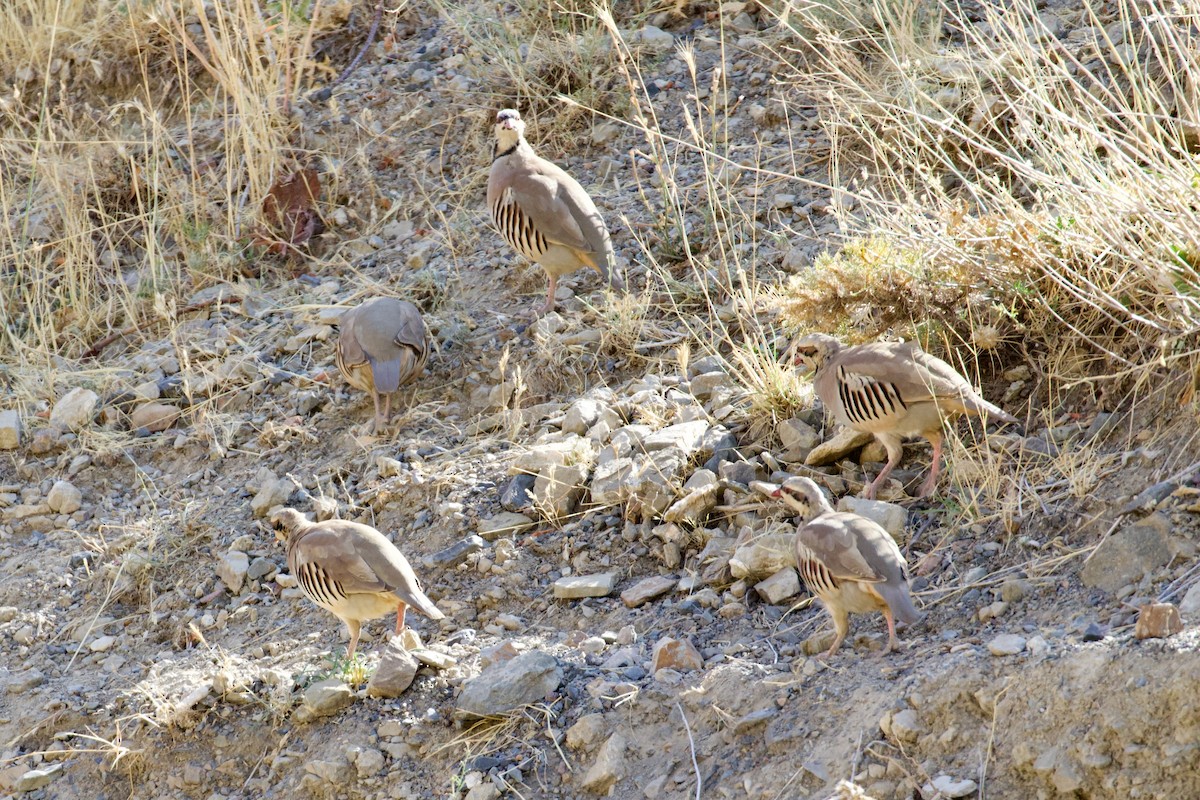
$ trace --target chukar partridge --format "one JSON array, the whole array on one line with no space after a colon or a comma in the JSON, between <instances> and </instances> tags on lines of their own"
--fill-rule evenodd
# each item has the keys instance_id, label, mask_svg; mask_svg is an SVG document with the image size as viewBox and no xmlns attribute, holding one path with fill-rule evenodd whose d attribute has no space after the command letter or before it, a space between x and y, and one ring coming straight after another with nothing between
<instances>
[{"instance_id":1,"label":"chukar partridge","mask_svg":"<svg viewBox=\"0 0 1200 800\"><path fill-rule=\"evenodd\" d=\"M488 181L487 202L494 224L504 239L519 253L542 267L549 277L546 301L537 314L545 314L553 309L558 278L584 267L595 269L607 280L613 289L624 290L624 284L615 273L614 253L608 231L592 199L579 183L560 167L536 154L524 136L525 125L516 109L504 109L498 113L495 125L496 144Z\"/></svg>"},{"instance_id":2,"label":"chukar partridge","mask_svg":"<svg viewBox=\"0 0 1200 800\"><path fill-rule=\"evenodd\" d=\"M906 561L890 534L875 522L857 514L836 512L814 481L801 477L791 477L780 486L755 481L756 489L784 502L798 512L804 520L797 532L795 544L798 571L809 591L821 600L834 623L837 638L825 655L833 656L849 632L849 614L880 611L886 619L889 635L887 652L900 649L895 628L896 620L911 625L922 618L910 598Z\"/></svg>"},{"instance_id":3,"label":"chukar partridge","mask_svg":"<svg viewBox=\"0 0 1200 800\"><path fill-rule=\"evenodd\" d=\"M370 429L373 434L386 425L389 418L392 394L420 375L428 358L429 344L426 326L417 307L409 302L390 297L378 297L366 301L345 313L340 320L340 334L336 348L336 362L340 373L351 386L372 394L376 413Z\"/></svg>"},{"instance_id":4,"label":"chukar partridge","mask_svg":"<svg viewBox=\"0 0 1200 800\"><path fill-rule=\"evenodd\" d=\"M811 370L815 393L839 423L874 435L887 451L888 462L864 492L872 500L902 456L902 442L905 437L921 435L933 445L932 462L929 473L918 492L923 497L932 494L936 487L943 444L943 419L959 414L985 415L1013 424L1016 419L981 397L966 380L944 361L925 352L914 342L896 343L876 343L847 347L830 335L816 333L803 336L794 343L795 363Z\"/></svg>"},{"instance_id":5,"label":"chukar partridge","mask_svg":"<svg viewBox=\"0 0 1200 800\"><path fill-rule=\"evenodd\" d=\"M362 621L385 616L393 610L397 611L395 634L404 629L406 610L411 606L434 621L445 616L423 592L416 576L406 558L386 537L370 526L343 520L330 520L315 524L295 509L283 508L271 515L278 539L285 543L288 567L305 596L319 606L333 613L345 624L350 636L347 658L354 654L359 638Z\"/></svg>"}]
</instances>

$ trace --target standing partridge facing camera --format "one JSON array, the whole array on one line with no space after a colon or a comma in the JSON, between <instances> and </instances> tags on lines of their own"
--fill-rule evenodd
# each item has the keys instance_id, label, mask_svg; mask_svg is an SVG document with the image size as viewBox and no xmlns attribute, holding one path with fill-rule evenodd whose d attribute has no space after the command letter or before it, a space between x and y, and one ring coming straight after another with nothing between
<instances>
[{"instance_id":1,"label":"standing partridge facing camera","mask_svg":"<svg viewBox=\"0 0 1200 800\"><path fill-rule=\"evenodd\" d=\"M369 432L375 433L385 427L390 416L392 394L418 377L424 368L429 352L428 330L415 304L390 297L376 297L346 312L341 319L335 358L340 373L351 386L371 394L376 412Z\"/></svg>"},{"instance_id":2,"label":"standing partridge facing camera","mask_svg":"<svg viewBox=\"0 0 1200 800\"><path fill-rule=\"evenodd\" d=\"M902 456L902 442L905 437L920 435L933 445L932 463L929 473L919 490L919 497L930 496L936 487L944 439L942 429L945 418L960 414L987 416L1008 423L1018 422L1015 418L982 398L966 380L944 361L926 353L915 342L877 343L847 347L830 335L815 333L800 337L792 346L796 364L806 366L812 373L814 391L837 421L856 430L871 433L886 449L889 460L863 494L872 500Z\"/></svg>"},{"instance_id":3,"label":"standing partridge facing camera","mask_svg":"<svg viewBox=\"0 0 1200 800\"><path fill-rule=\"evenodd\" d=\"M895 628L896 621L911 625L923 618L912 603L905 559L890 534L875 522L857 514L836 512L814 481L801 477L791 477L780 486L755 481L754 488L774 498L781 499L805 520L797 530L795 545L798 570L809 591L822 601L835 626L836 637L826 656L834 655L849 632L849 614L879 611L884 615L889 633L887 652L900 650Z\"/></svg>"},{"instance_id":4,"label":"standing partridge facing camera","mask_svg":"<svg viewBox=\"0 0 1200 800\"><path fill-rule=\"evenodd\" d=\"M397 636L404 629L406 610L411 606L432 620L440 620L445 616L424 593L408 561L390 541L374 528L358 523L335 519L315 524L295 509L283 508L272 514L271 519L278 539L286 544L286 555L289 570L308 599L337 616L345 624L350 636L347 658L353 656L358 642L362 621L382 617L395 610L397 614L395 630Z\"/></svg>"},{"instance_id":5,"label":"standing partridge facing camera","mask_svg":"<svg viewBox=\"0 0 1200 800\"><path fill-rule=\"evenodd\" d=\"M487 202L494 224L504 239L519 253L542 267L549 277L546 302L536 314L541 315L553 310L558 278L584 267L595 269L615 290L624 290L624 284L615 273L615 256L608 231L593 201L581 185L560 167L536 154L524 136L525 125L516 109L504 109L498 113L495 124L496 144L488 181Z\"/></svg>"}]
</instances>

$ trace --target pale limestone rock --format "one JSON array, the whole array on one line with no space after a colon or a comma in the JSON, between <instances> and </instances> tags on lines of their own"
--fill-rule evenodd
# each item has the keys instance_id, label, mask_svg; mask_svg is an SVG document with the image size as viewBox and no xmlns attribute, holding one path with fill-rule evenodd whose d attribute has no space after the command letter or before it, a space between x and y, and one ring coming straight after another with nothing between
<instances>
[{"instance_id":1,"label":"pale limestone rock","mask_svg":"<svg viewBox=\"0 0 1200 800\"><path fill-rule=\"evenodd\" d=\"M51 425L68 430L78 430L90 424L96 412L99 402L99 396L93 391L80 387L76 387L60 398L51 411L50 418Z\"/></svg>"},{"instance_id":2,"label":"pale limestone rock","mask_svg":"<svg viewBox=\"0 0 1200 800\"><path fill-rule=\"evenodd\" d=\"M616 573L600 573L600 574L564 577L557 580L553 585L554 596L558 599L577 599L591 597L602 597L611 594L615 586L616 580Z\"/></svg>"}]
</instances>

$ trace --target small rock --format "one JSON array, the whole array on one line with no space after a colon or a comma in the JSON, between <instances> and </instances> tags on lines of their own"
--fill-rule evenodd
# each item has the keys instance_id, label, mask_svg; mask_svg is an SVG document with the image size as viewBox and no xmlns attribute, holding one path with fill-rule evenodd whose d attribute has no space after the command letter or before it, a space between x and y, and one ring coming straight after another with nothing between
<instances>
[{"instance_id":1,"label":"small rock","mask_svg":"<svg viewBox=\"0 0 1200 800\"><path fill-rule=\"evenodd\" d=\"M616 573L602 573L593 575L577 576L571 576L558 579L553 585L554 597L558 599L575 599L591 597L603 597L611 594L615 586L616 580Z\"/></svg>"},{"instance_id":2,"label":"small rock","mask_svg":"<svg viewBox=\"0 0 1200 800\"><path fill-rule=\"evenodd\" d=\"M180 415L180 410L174 406L167 404L151 402L140 406L133 411L130 416L130 424L133 429L142 429L152 432L160 432L168 429L177 421Z\"/></svg>"},{"instance_id":3,"label":"small rock","mask_svg":"<svg viewBox=\"0 0 1200 800\"><path fill-rule=\"evenodd\" d=\"M720 484L714 483L693 490L670 506L663 515L664 521L696 527L702 524L717 504L721 489Z\"/></svg>"},{"instance_id":4,"label":"small rock","mask_svg":"<svg viewBox=\"0 0 1200 800\"><path fill-rule=\"evenodd\" d=\"M1165 638L1180 632L1184 626L1178 609L1175 605L1168 603L1149 603L1140 608L1136 624L1135 635L1137 639L1158 638Z\"/></svg>"},{"instance_id":5,"label":"small rock","mask_svg":"<svg viewBox=\"0 0 1200 800\"><path fill-rule=\"evenodd\" d=\"M783 456L784 460L791 462L804 460L812 450L820 444L820 437L816 430L809 424L797 418L781 421L776 427L776 433L780 440L783 450Z\"/></svg>"},{"instance_id":6,"label":"small rock","mask_svg":"<svg viewBox=\"0 0 1200 800\"><path fill-rule=\"evenodd\" d=\"M900 545L904 545L904 534L908 513L904 507L893 503L849 496L843 496L838 502L837 511L853 513L871 520L883 527Z\"/></svg>"},{"instance_id":7,"label":"small rock","mask_svg":"<svg viewBox=\"0 0 1200 800\"><path fill-rule=\"evenodd\" d=\"M532 495L534 505L547 519L564 520L574 512L585 491L589 468L586 464L563 465L551 464L540 472L535 482Z\"/></svg>"},{"instance_id":8,"label":"small rock","mask_svg":"<svg viewBox=\"0 0 1200 800\"><path fill-rule=\"evenodd\" d=\"M82 507L82 492L68 481L58 480L54 484L47 496L46 501L51 510L61 514L73 514Z\"/></svg>"},{"instance_id":9,"label":"small rock","mask_svg":"<svg viewBox=\"0 0 1200 800\"><path fill-rule=\"evenodd\" d=\"M708 422L703 420L696 420L667 426L651 434L643 440L643 447L647 453L670 448L677 448L689 458L700 450L705 434L710 427Z\"/></svg>"},{"instance_id":10,"label":"small rock","mask_svg":"<svg viewBox=\"0 0 1200 800\"><path fill-rule=\"evenodd\" d=\"M578 647L583 653L594 655L603 651L607 645L604 639L598 636L590 636L579 643Z\"/></svg>"},{"instance_id":11,"label":"small rock","mask_svg":"<svg viewBox=\"0 0 1200 800\"><path fill-rule=\"evenodd\" d=\"M1081 635L1082 642L1094 642L1101 641L1105 638L1107 630L1106 627L1096 622L1090 622L1084 629Z\"/></svg>"},{"instance_id":12,"label":"small rock","mask_svg":"<svg viewBox=\"0 0 1200 800\"><path fill-rule=\"evenodd\" d=\"M0 410L0 450L11 450L20 447L22 429L19 412L14 409Z\"/></svg>"},{"instance_id":13,"label":"small rock","mask_svg":"<svg viewBox=\"0 0 1200 800\"><path fill-rule=\"evenodd\" d=\"M719 370L699 374L690 379L690 387L692 395L699 400L707 400L716 389L729 386L732 380L726 372Z\"/></svg>"},{"instance_id":14,"label":"small rock","mask_svg":"<svg viewBox=\"0 0 1200 800\"><path fill-rule=\"evenodd\" d=\"M693 643L687 639L676 639L669 637L664 637L657 642L653 650L651 672L656 673L661 669L673 669L683 672L702 669L703 665L703 659L700 653Z\"/></svg>"},{"instance_id":15,"label":"small rock","mask_svg":"<svg viewBox=\"0 0 1200 800\"><path fill-rule=\"evenodd\" d=\"M521 534L534 525L533 520L529 517L520 513L504 511L486 520L480 521L478 531L480 536L487 541L493 541L501 537Z\"/></svg>"},{"instance_id":16,"label":"small rock","mask_svg":"<svg viewBox=\"0 0 1200 800\"><path fill-rule=\"evenodd\" d=\"M404 647L396 636L389 641L383 649L380 662L367 687L367 696L383 698L397 698L410 687L414 680L419 667L418 659Z\"/></svg>"},{"instance_id":17,"label":"small rock","mask_svg":"<svg viewBox=\"0 0 1200 800\"><path fill-rule=\"evenodd\" d=\"M1008 579L1000 586L1000 596L1003 601L1007 603L1014 603L1032 594L1034 590L1033 586L1029 581L1020 579Z\"/></svg>"},{"instance_id":18,"label":"small rock","mask_svg":"<svg viewBox=\"0 0 1200 800\"><path fill-rule=\"evenodd\" d=\"M57 427L49 427L35 430L30 445L30 452L35 455L44 455L52 452L60 448L63 442L63 434Z\"/></svg>"},{"instance_id":19,"label":"small rock","mask_svg":"<svg viewBox=\"0 0 1200 800\"><path fill-rule=\"evenodd\" d=\"M774 605L778 604L798 594L800 590L800 581L795 569L789 566L781 570L765 580L758 582L755 586L755 591L765 603Z\"/></svg>"},{"instance_id":20,"label":"small rock","mask_svg":"<svg viewBox=\"0 0 1200 800\"><path fill-rule=\"evenodd\" d=\"M665 576L655 576L644 579L620 594L620 598L627 608L635 608L670 591L677 583L674 578Z\"/></svg>"},{"instance_id":21,"label":"small rock","mask_svg":"<svg viewBox=\"0 0 1200 800\"><path fill-rule=\"evenodd\" d=\"M546 472L550 466L582 465L589 466L596 460L592 443L587 439L577 435L569 435L562 439L535 445L515 458L509 469L509 474L514 475L525 474L538 475Z\"/></svg>"},{"instance_id":22,"label":"small rock","mask_svg":"<svg viewBox=\"0 0 1200 800\"><path fill-rule=\"evenodd\" d=\"M376 775L383 769L385 762L385 756L381 751L373 748L356 748L353 753L353 761L359 778L367 778Z\"/></svg>"},{"instance_id":23,"label":"small rock","mask_svg":"<svg viewBox=\"0 0 1200 800\"><path fill-rule=\"evenodd\" d=\"M1200 617L1200 582L1190 588L1182 600L1179 605L1179 611L1184 618L1195 618Z\"/></svg>"},{"instance_id":24,"label":"small rock","mask_svg":"<svg viewBox=\"0 0 1200 800\"><path fill-rule=\"evenodd\" d=\"M351 779L351 766L346 760L314 759L304 761L304 772L318 779L322 782L333 785L343 785Z\"/></svg>"},{"instance_id":25,"label":"small rock","mask_svg":"<svg viewBox=\"0 0 1200 800\"><path fill-rule=\"evenodd\" d=\"M237 595L242 587L249 570L250 561L247 553L240 551L228 551L222 557L216 569L217 575L227 587L232 595Z\"/></svg>"},{"instance_id":26,"label":"small rock","mask_svg":"<svg viewBox=\"0 0 1200 800\"><path fill-rule=\"evenodd\" d=\"M468 790L464 800L497 800L500 796L500 791L493 782L488 781L479 784Z\"/></svg>"},{"instance_id":27,"label":"small rock","mask_svg":"<svg viewBox=\"0 0 1200 800\"><path fill-rule=\"evenodd\" d=\"M767 533L738 548L728 562L731 573L734 578L744 578L751 582L762 580L774 575L785 568L796 566L794 548L795 536L794 529L787 532Z\"/></svg>"},{"instance_id":28,"label":"small rock","mask_svg":"<svg viewBox=\"0 0 1200 800\"><path fill-rule=\"evenodd\" d=\"M508 661L518 656L519 652L511 641L505 641L498 644L482 649L480 653L480 663L481 669L487 670L494 665Z\"/></svg>"},{"instance_id":29,"label":"small rock","mask_svg":"<svg viewBox=\"0 0 1200 800\"><path fill-rule=\"evenodd\" d=\"M64 768L64 763L55 763L45 767L27 771L17 780L14 788L19 793L29 793L48 786Z\"/></svg>"},{"instance_id":30,"label":"small rock","mask_svg":"<svg viewBox=\"0 0 1200 800\"><path fill-rule=\"evenodd\" d=\"M978 785L974 780L966 779L957 781L946 775L939 775L932 780L923 791L927 794L931 795L938 793L947 798L959 798L969 796L977 790Z\"/></svg>"},{"instance_id":31,"label":"small rock","mask_svg":"<svg viewBox=\"0 0 1200 800\"><path fill-rule=\"evenodd\" d=\"M92 651L97 652L103 652L109 650L116 643L116 638L110 635L102 635L93 640L89 646Z\"/></svg>"},{"instance_id":32,"label":"small rock","mask_svg":"<svg viewBox=\"0 0 1200 800\"><path fill-rule=\"evenodd\" d=\"M567 409L560 429L565 433L569 433L581 436L585 434L592 425L596 423L600 415L600 403L594 399L585 397L577 400Z\"/></svg>"},{"instance_id":33,"label":"small rock","mask_svg":"<svg viewBox=\"0 0 1200 800\"><path fill-rule=\"evenodd\" d=\"M301 703L293 716L297 723L304 724L321 717L331 715L353 703L355 694L348 685L336 678L330 678L310 685L303 693Z\"/></svg>"},{"instance_id":34,"label":"small rock","mask_svg":"<svg viewBox=\"0 0 1200 800\"><path fill-rule=\"evenodd\" d=\"M459 660L450 655L434 649L421 647L413 648L404 647L418 662L437 670L442 671L454 668L457 664Z\"/></svg>"},{"instance_id":35,"label":"small rock","mask_svg":"<svg viewBox=\"0 0 1200 800\"><path fill-rule=\"evenodd\" d=\"M767 707L747 714L738 719L734 726L734 733L740 735L749 732L758 726L771 720L779 715L779 709L775 707Z\"/></svg>"},{"instance_id":36,"label":"small rock","mask_svg":"<svg viewBox=\"0 0 1200 800\"><path fill-rule=\"evenodd\" d=\"M568 747L573 750L589 748L600 738L606 727L603 715L598 713L591 713L583 716L566 731L566 742Z\"/></svg>"},{"instance_id":37,"label":"small rock","mask_svg":"<svg viewBox=\"0 0 1200 800\"><path fill-rule=\"evenodd\" d=\"M639 43L654 51L663 52L670 49L674 44L674 36L670 33L652 25L647 25L631 35L631 41Z\"/></svg>"},{"instance_id":38,"label":"small rock","mask_svg":"<svg viewBox=\"0 0 1200 800\"><path fill-rule=\"evenodd\" d=\"M600 749L595 762L583 778L582 785L585 790L597 794L607 794L616 782L625 777L626 773L625 759L626 741L621 734L613 734Z\"/></svg>"},{"instance_id":39,"label":"small rock","mask_svg":"<svg viewBox=\"0 0 1200 800\"><path fill-rule=\"evenodd\" d=\"M458 710L465 715L477 717L496 716L541 700L557 689L563 678L563 671L554 657L542 651L531 650L510 660L493 665L463 684L457 702Z\"/></svg>"},{"instance_id":40,"label":"small rock","mask_svg":"<svg viewBox=\"0 0 1200 800\"><path fill-rule=\"evenodd\" d=\"M470 555L486 548L487 544L479 535L472 535L457 543L433 554L424 557L421 562L428 567L452 567L462 562Z\"/></svg>"},{"instance_id":41,"label":"small rock","mask_svg":"<svg viewBox=\"0 0 1200 800\"><path fill-rule=\"evenodd\" d=\"M869 433L857 431L849 428L843 428L833 438L814 448L805 459L806 466L821 466L838 461L872 441L874 436Z\"/></svg>"},{"instance_id":42,"label":"small rock","mask_svg":"<svg viewBox=\"0 0 1200 800\"><path fill-rule=\"evenodd\" d=\"M914 709L904 709L885 719L887 726L881 725L885 733L902 742L914 742L925 732L925 728L920 722Z\"/></svg>"},{"instance_id":43,"label":"small rock","mask_svg":"<svg viewBox=\"0 0 1200 800\"><path fill-rule=\"evenodd\" d=\"M99 397L95 392L78 386L59 399L51 411L50 418L51 425L65 430L78 430L90 424L94 416L99 403Z\"/></svg>"},{"instance_id":44,"label":"small rock","mask_svg":"<svg viewBox=\"0 0 1200 800\"><path fill-rule=\"evenodd\" d=\"M990 641L987 645L989 652L994 656L1001 656L1014 655L1023 652L1026 648L1027 641L1024 637L1014 634L1001 634Z\"/></svg>"},{"instance_id":45,"label":"small rock","mask_svg":"<svg viewBox=\"0 0 1200 800\"><path fill-rule=\"evenodd\" d=\"M266 517L272 508L285 504L296 488L295 482L287 478L281 479L272 477L265 481L250 503L253 514L256 518Z\"/></svg>"},{"instance_id":46,"label":"small rock","mask_svg":"<svg viewBox=\"0 0 1200 800\"><path fill-rule=\"evenodd\" d=\"M1112 535L1094 551L1080 573L1081 579L1086 586L1114 593L1124 585L1137 582L1145 575L1169 563L1172 557L1169 539L1172 528L1171 520L1163 513L1154 513L1144 519Z\"/></svg>"}]
</instances>

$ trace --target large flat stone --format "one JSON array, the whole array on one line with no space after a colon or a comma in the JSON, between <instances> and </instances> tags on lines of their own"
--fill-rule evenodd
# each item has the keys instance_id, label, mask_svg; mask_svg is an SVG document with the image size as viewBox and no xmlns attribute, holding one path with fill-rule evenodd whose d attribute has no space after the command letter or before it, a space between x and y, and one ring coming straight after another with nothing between
<instances>
[{"instance_id":1,"label":"large flat stone","mask_svg":"<svg viewBox=\"0 0 1200 800\"><path fill-rule=\"evenodd\" d=\"M850 496L843 496L838 502L837 511L853 513L871 520L883 527L897 542L902 544L908 513L904 507L893 503Z\"/></svg>"},{"instance_id":2,"label":"large flat stone","mask_svg":"<svg viewBox=\"0 0 1200 800\"><path fill-rule=\"evenodd\" d=\"M636 608L651 600L668 592L678 583L676 578L665 576L655 576L644 579L620 594L622 602L629 608Z\"/></svg>"},{"instance_id":3,"label":"large flat stone","mask_svg":"<svg viewBox=\"0 0 1200 800\"><path fill-rule=\"evenodd\" d=\"M475 677L465 682L457 702L458 709L464 715L474 717L499 716L517 708L542 700L562 683L563 671L554 657L542 651L533 650L506 661L496 663Z\"/></svg>"},{"instance_id":4,"label":"large flat stone","mask_svg":"<svg viewBox=\"0 0 1200 800\"><path fill-rule=\"evenodd\" d=\"M1171 526L1170 519L1161 513L1154 513L1142 520L1114 534L1096 549L1081 571L1081 579L1085 585L1113 593L1128 584L1139 581L1144 575L1169 563L1172 556L1169 545Z\"/></svg>"},{"instance_id":5,"label":"large flat stone","mask_svg":"<svg viewBox=\"0 0 1200 800\"><path fill-rule=\"evenodd\" d=\"M843 428L831 439L813 448L806 457L804 463L808 466L820 466L838 461L867 444L874 439L872 434L858 431L848 428Z\"/></svg>"},{"instance_id":6,"label":"large flat stone","mask_svg":"<svg viewBox=\"0 0 1200 800\"><path fill-rule=\"evenodd\" d=\"M571 576L558 579L553 585L554 596L558 599L577 599L591 597L602 597L611 594L615 586L616 580L616 573L602 573L593 575Z\"/></svg>"}]
</instances>

